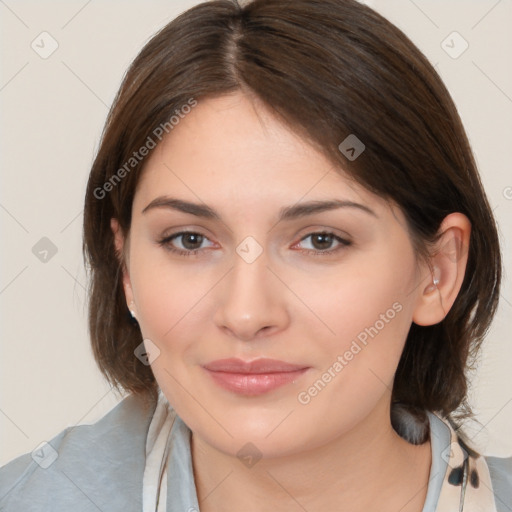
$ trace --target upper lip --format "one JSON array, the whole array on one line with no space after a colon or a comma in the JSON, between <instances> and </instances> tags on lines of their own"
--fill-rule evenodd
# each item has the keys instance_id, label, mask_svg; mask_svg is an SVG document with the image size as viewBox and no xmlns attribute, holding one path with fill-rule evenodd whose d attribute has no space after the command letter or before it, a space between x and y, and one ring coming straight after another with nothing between
<instances>
[{"instance_id":1,"label":"upper lip","mask_svg":"<svg viewBox=\"0 0 512 512\"><path fill-rule=\"evenodd\" d=\"M287 363L283 361L272 359L262 358L248 362L235 358L227 358L213 361L204 365L205 368L211 371L245 374L260 374L286 372L296 371L308 368L307 366Z\"/></svg>"}]
</instances>

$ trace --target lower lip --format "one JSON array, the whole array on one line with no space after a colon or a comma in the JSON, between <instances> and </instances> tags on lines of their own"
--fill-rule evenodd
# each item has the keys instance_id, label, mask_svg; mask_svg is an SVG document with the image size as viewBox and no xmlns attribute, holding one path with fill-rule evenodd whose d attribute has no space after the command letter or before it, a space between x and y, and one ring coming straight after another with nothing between
<instances>
[{"instance_id":1,"label":"lower lip","mask_svg":"<svg viewBox=\"0 0 512 512\"><path fill-rule=\"evenodd\" d=\"M305 368L296 371L259 374L241 374L206 370L220 387L238 394L253 396L263 394L271 391L296 380L309 369Z\"/></svg>"}]
</instances>

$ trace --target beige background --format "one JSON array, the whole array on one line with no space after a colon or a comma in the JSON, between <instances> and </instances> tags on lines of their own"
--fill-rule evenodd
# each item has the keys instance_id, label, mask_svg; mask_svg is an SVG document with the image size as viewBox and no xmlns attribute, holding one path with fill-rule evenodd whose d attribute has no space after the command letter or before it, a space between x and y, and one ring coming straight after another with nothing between
<instances>
[{"instance_id":1,"label":"beige background","mask_svg":"<svg viewBox=\"0 0 512 512\"><path fill-rule=\"evenodd\" d=\"M67 426L95 421L119 401L97 371L89 347L85 318L85 279L81 255L82 202L88 173L105 118L127 66L152 34L182 11L199 2L190 0L140 1L26 1L0 0L1 67L0 71L1 147L0 226L1 236L0 285L1 345L0 368L0 465L50 439ZM376 0L368 2L406 32L437 68L455 99L471 140L489 198L500 225L506 271L499 314L485 344L472 395L479 424L473 427L476 442L487 454L512 455L512 386L510 378L512 296L509 277L512 207L512 177L509 153L512 140L512 31L512 0ZM469 45L458 58L451 58L441 44L454 30L460 33L445 40L452 55ZM45 60L31 47L32 42L39 53L47 52L57 43L59 48ZM47 236L57 251L53 256L48 241L38 242ZM46 262L39 260L47 249ZM39 36L45 30L51 36Z\"/></svg>"}]
</instances>

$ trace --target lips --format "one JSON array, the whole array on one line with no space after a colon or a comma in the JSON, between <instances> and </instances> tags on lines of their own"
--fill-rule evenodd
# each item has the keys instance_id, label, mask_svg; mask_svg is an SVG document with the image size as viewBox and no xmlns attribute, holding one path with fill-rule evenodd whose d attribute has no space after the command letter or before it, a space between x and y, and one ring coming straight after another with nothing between
<instances>
[{"instance_id":1,"label":"lips","mask_svg":"<svg viewBox=\"0 0 512 512\"><path fill-rule=\"evenodd\" d=\"M259 395L268 392L292 382L297 379L309 369L308 366L292 364L277 360L264 358L249 362L233 358L213 361L203 366L214 382L221 387L233 392L244 395Z\"/></svg>"},{"instance_id":2,"label":"lips","mask_svg":"<svg viewBox=\"0 0 512 512\"><path fill-rule=\"evenodd\" d=\"M287 372L296 371L307 367L303 365L296 365L273 359L260 359L249 362L247 362L234 358L224 359L214 361L203 366L207 369L213 371L234 373L257 374Z\"/></svg>"}]
</instances>

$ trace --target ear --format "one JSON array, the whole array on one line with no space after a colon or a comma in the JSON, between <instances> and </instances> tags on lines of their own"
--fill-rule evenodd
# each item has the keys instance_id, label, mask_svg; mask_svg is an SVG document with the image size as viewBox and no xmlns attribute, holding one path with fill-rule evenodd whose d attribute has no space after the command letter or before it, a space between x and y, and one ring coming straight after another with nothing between
<instances>
[{"instance_id":1,"label":"ear","mask_svg":"<svg viewBox=\"0 0 512 512\"><path fill-rule=\"evenodd\" d=\"M425 326L437 324L445 318L453 304L459 292L463 282L466 268L471 230L471 224L468 218L462 213L453 213L445 217L439 228L439 238L429 262L422 270L423 276L419 286L419 292L413 316L413 322L419 325Z\"/></svg>"},{"instance_id":2,"label":"ear","mask_svg":"<svg viewBox=\"0 0 512 512\"><path fill-rule=\"evenodd\" d=\"M126 240L121 228L117 219L113 218L112 217L110 225L114 236L115 251L121 265L122 271L122 280L126 301L128 308L135 318L135 306L129 273L124 254L124 248Z\"/></svg>"}]
</instances>

